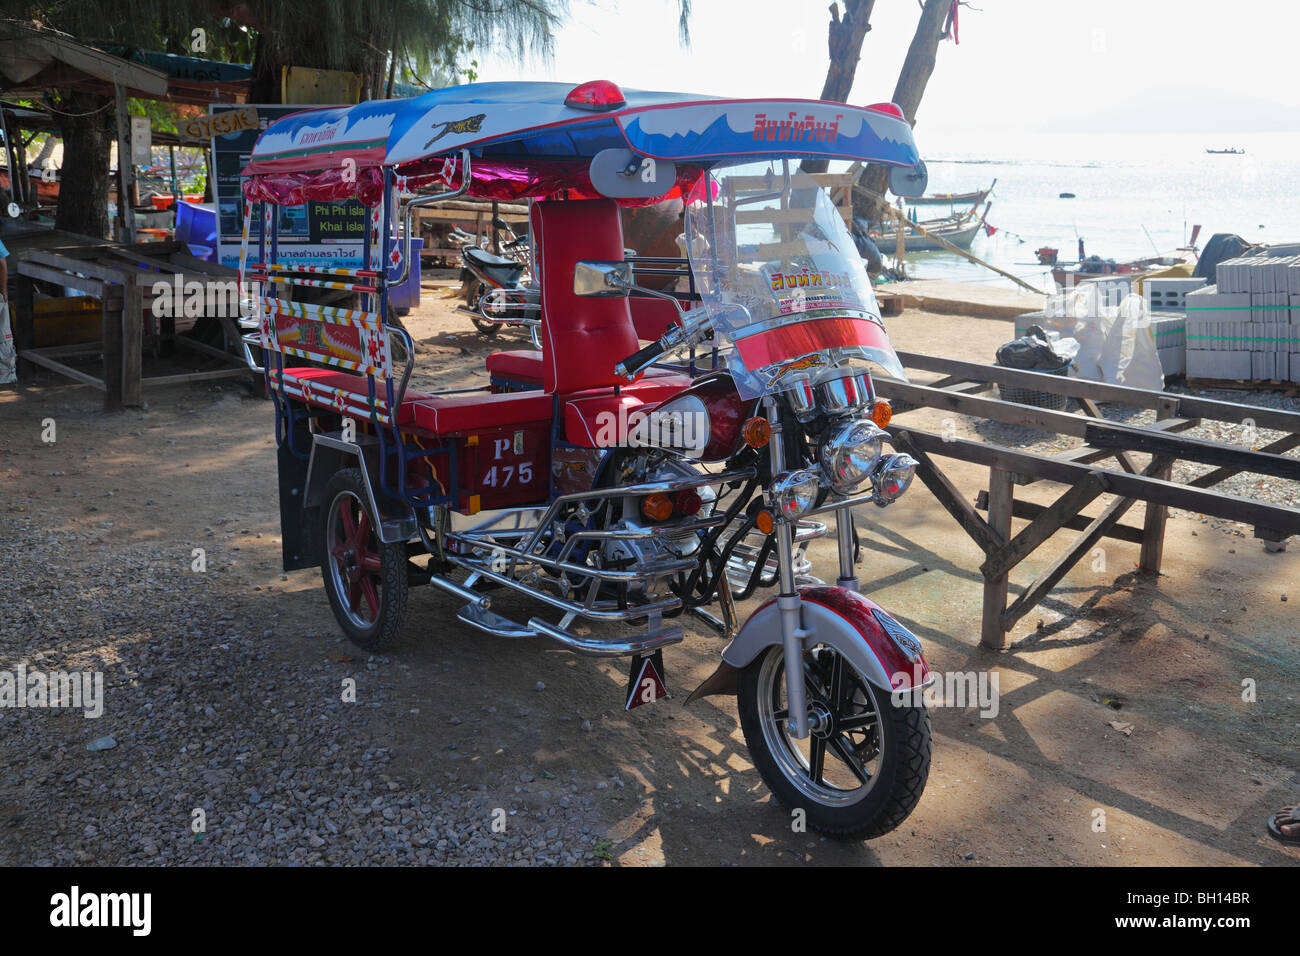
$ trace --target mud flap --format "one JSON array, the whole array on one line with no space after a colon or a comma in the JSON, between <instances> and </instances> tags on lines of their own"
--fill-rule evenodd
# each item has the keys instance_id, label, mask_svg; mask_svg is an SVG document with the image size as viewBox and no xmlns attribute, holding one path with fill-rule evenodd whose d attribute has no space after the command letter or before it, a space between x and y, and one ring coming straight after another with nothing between
<instances>
[{"instance_id":1,"label":"mud flap","mask_svg":"<svg viewBox=\"0 0 1300 956\"><path fill-rule=\"evenodd\" d=\"M285 442L277 448L278 485L281 525L283 571L287 571L320 566L321 560L318 527L320 519L320 506L304 507L304 491L307 479L308 462L293 455Z\"/></svg>"},{"instance_id":2,"label":"mud flap","mask_svg":"<svg viewBox=\"0 0 1300 956\"><path fill-rule=\"evenodd\" d=\"M718 666L713 673L700 684L683 702L688 705L699 699L709 696L736 696L738 688L740 669L724 661L719 662Z\"/></svg>"}]
</instances>

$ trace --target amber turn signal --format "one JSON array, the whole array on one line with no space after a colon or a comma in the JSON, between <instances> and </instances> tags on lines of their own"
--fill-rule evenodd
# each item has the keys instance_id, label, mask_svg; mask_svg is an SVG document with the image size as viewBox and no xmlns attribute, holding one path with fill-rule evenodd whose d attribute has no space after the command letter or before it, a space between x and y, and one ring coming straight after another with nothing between
<instances>
[{"instance_id":1,"label":"amber turn signal","mask_svg":"<svg viewBox=\"0 0 1300 956\"><path fill-rule=\"evenodd\" d=\"M892 410L889 402L882 400L877 400L872 407L870 415L871 419L878 427L883 428L888 425L892 417Z\"/></svg>"},{"instance_id":2,"label":"amber turn signal","mask_svg":"<svg viewBox=\"0 0 1300 956\"><path fill-rule=\"evenodd\" d=\"M774 518L770 511L762 510L755 515L755 526L759 531L765 535L771 534L774 528Z\"/></svg>"},{"instance_id":3,"label":"amber turn signal","mask_svg":"<svg viewBox=\"0 0 1300 956\"><path fill-rule=\"evenodd\" d=\"M746 444L753 448L760 448L766 446L770 440L771 432L770 422L766 418L759 416L750 418L743 426L742 435Z\"/></svg>"},{"instance_id":4,"label":"amber turn signal","mask_svg":"<svg viewBox=\"0 0 1300 956\"><path fill-rule=\"evenodd\" d=\"M641 504L641 509L644 516L651 521L662 521L668 519L673 513L673 502L666 494L656 493L646 497Z\"/></svg>"}]
</instances>

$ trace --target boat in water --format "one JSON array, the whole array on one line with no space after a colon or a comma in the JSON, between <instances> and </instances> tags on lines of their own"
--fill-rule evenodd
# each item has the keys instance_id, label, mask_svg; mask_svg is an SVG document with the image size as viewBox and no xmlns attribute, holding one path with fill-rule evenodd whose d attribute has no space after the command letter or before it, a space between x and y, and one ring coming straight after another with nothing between
<instances>
[{"instance_id":1,"label":"boat in water","mask_svg":"<svg viewBox=\"0 0 1300 956\"><path fill-rule=\"evenodd\" d=\"M1246 153L1245 148L1230 147L1217 149L1211 148L1206 148L1205 151L1208 154L1225 155L1241 155Z\"/></svg>"},{"instance_id":2,"label":"boat in water","mask_svg":"<svg viewBox=\"0 0 1300 956\"><path fill-rule=\"evenodd\" d=\"M945 205L967 209L971 209L983 203L991 193L998 179L994 179L990 186L985 189L962 193L938 193L925 196L907 199L906 204L911 207Z\"/></svg>"},{"instance_id":3,"label":"boat in water","mask_svg":"<svg viewBox=\"0 0 1300 956\"><path fill-rule=\"evenodd\" d=\"M927 230L924 235L907 227L904 231L904 252L944 250L947 243L963 249L969 249L975 237L984 224L983 219L975 216L973 212L933 220L921 221L916 224ZM897 227L884 230L871 230L870 237L883 252L890 253L897 248Z\"/></svg>"},{"instance_id":4,"label":"boat in water","mask_svg":"<svg viewBox=\"0 0 1300 956\"><path fill-rule=\"evenodd\" d=\"M1083 241L1079 240L1079 261L1072 263L1057 262L1058 249L1045 247L1035 250L1040 264L1052 266L1052 278L1062 289L1068 289L1085 280L1111 276L1131 278L1181 265L1195 265L1198 257L1195 242L1201 228L1198 224L1194 228L1188 244L1169 253L1123 261L1119 261L1094 255L1085 256Z\"/></svg>"}]
</instances>

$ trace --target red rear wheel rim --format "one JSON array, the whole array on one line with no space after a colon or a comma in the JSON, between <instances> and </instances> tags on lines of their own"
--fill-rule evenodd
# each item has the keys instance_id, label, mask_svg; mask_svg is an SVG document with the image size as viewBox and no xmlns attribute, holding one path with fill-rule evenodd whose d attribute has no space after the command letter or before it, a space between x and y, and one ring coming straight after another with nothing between
<instances>
[{"instance_id":1,"label":"red rear wheel rim","mask_svg":"<svg viewBox=\"0 0 1300 956\"><path fill-rule=\"evenodd\" d=\"M356 627L369 628L379 618L382 605L383 567L379 541L368 512L359 498L353 492L342 492L333 500L327 531L331 575L342 610Z\"/></svg>"}]
</instances>

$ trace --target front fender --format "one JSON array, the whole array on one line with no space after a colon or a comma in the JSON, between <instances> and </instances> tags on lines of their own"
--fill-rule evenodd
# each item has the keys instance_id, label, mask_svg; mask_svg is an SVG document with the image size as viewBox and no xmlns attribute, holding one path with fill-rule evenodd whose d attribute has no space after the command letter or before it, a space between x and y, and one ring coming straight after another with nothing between
<instances>
[{"instance_id":1,"label":"front fender","mask_svg":"<svg viewBox=\"0 0 1300 956\"><path fill-rule=\"evenodd\" d=\"M800 588L802 626L812 633L811 643L830 645L845 656L872 684L887 692L924 688L933 681L919 642L908 630L876 603L863 595L843 588L819 586ZM752 615L722 653L724 663L738 669L748 666L766 647L783 644L780 613L775 598L763 605Z\"/></svg>"}]
</instances>

